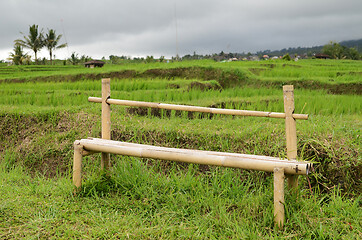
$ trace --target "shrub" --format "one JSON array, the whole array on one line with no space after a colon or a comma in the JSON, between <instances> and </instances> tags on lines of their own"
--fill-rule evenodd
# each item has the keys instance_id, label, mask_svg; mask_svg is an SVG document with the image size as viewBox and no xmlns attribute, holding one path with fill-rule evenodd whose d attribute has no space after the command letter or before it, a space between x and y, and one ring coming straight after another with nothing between
<instances>
[{"instance_id":1,"label":"shrub","mask_svg":"<svg viewBox=\"0 0 362 240\"><path fill-rule=\"evenodd\" d=\"M288 52L286 55L284 55L282 59L284 60L291 61L291 58Z\"/></svg>"}]
</instances>

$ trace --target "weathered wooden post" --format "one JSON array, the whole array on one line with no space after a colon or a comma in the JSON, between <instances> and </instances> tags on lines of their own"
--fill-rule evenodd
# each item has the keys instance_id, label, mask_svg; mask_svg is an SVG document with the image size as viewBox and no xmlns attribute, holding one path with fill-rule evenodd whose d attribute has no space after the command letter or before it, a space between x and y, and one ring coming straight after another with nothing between
<instances>
[{"instance_id":1,"label":"weathered wooden post","mask_svg":"<svg viewBox=\"0 0 362 240\"><path fill-rule=\"evenodd\" d=\"M78 142L78 140L74 142L74 153L73 172L73 183L75 186L77 190L81 187L82 163L82 147L79 140Z\"/></svg>"},{"instance_id":2,"label":"weathered wooden post","mask_svg":"<svg viewBox=\"0 0 362 240\"><path fill-rule=\"evenodd\" d=\"M296 121L293 117L294 109L295 111L294 98L294 89L293 85L284 85L283 88L284 103L285 117L286 138L287 154L287 158L290 160L296 160L297 156L297 146L296 125ZM289 188L294 189L296 189L298 185L298 176L296 175L287 175L288 184Z\"/></svg>"},{"instance_id":3,"label":"weathered wooden post","mask_svg":"<svg viewBox=\"0 0 362 240\"><path fill-rule=\"evenodd\" d=\"M102 139L105 139L110 140L111 138L111 113L110 104L107 103L107 101L110 97L110 79L108 78L104 78L106 79L102 79L102 131L101 135ZM101 160L101 169L104 170L109 170L110 166L110 154L108 153L103 153L102 151Z\"/></svg>"},{"instance_id":4,"label":"weathered wooden post","mask_svg":"<svg viewBox=\"0 0 362 240\"><path fill-rule=\"evenodd\" d=\"M285 220L284 211L284 178L285 180L284 172L284 168L274 168L274 216L275 226L276 226L280 229L282 229L284 225L284 218Z\"/></svg>"}]
</instances>

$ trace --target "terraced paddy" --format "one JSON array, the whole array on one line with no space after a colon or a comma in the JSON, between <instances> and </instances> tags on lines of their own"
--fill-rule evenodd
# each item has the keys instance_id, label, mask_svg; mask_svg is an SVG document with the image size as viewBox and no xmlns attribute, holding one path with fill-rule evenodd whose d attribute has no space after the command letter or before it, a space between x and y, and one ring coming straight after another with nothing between
<instances>
[{"instance_id":1,"label":"terraced paddy","mask_svg":"<svg viewBox=\"0 0 362 240\"><path fill-rule=\"evenodd\" d=\"M210 61L140 64L108 65L101 69L88 69L78 66L32 66L12 67L0 66L0 119L1 183L0 234L1 238L16 238L34 236L42 238L215 238L314 238L318 239L333 238L358 239L361 235L361 140L361 75L362 63L358 61L309 60L296 62L274 61L217 63ZM100 135L100 105L87 102L87 96L100 96L101 77L111 77L112 98L204 106L267 111L283 111L282 84L295 84L296 113L310 113L310 120L297 122L299 157L316 163L315 173L306 178L301 178L301 194L286 200L287 222L284 231L277 231L273 228L272 203L272 175L256 172L119 157L111 158L114 168L110 177L101 177L98 166L99 156L85 157L84 187L80 196L73 196L71 183L72 143L76 139ZM165 146L277 156L285 156L284 122L281 120L181 113L114 106L112 110L112 139Z\"/></svg>"}]
</instances>

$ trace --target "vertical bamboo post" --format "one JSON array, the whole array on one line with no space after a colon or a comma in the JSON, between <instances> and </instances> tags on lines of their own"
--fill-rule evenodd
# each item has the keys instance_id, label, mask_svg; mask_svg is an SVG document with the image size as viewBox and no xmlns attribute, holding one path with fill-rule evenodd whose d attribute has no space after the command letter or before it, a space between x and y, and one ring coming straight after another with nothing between
<instances>
[{"instance_id":1,"label":"vertical bamboo post","mask_svg":"<svg viewBox=\"0 0 362 240\"><path fill-rule=\"evenodd\" d=\"M284 105L285 115L286 115L285 120L286 138L287 154L287 158L290 160L296 160L297 156L297 147L296 124L296 120L293 118L292 113L293 115L295 109L294 100L294 89L293 85L287 85L283 86ZM294 189L296 189L298 185L298 175L287 175L288 183L289 188Z\"/></svg>"},{"instance_id":2,"label":"vertical bamboo post","mask_svg":"<svg viewBox=\"0 0 362 240\"><path fill-rule=\"evenodd\" d=\"M274 171L274 216L275 226L279 228L280 229L282 229L284 225L284 218L285 220L284 213L284 178L285 180L284 173L284 168L275 168Z\"/></svg>"},{"instance_id":3,"label":"vertical bamboo post","mask_svg":"<svg viewBox=\"0 0 362 240\"><path fill-rule=\"evenodd\" d=\"M81 186L82 170L82 147L80 144L80 140L79 142L78 140L74 142L74 151L73 170L73 183L77 189L78 190L79 190Z\"/></svg>"},{"instance_id":4,"label":"vertical bamboo post","mask_svg":"<svg viewBox=\"0 0 362 240\"><path fill-rule=\"evenodd\" d=\"M110 140L111 138L111 120L110 115L111 113L110 104L107 103L107 99L111 98L110 97L110 79L108 78L104 78L106 79L102 79L102 135L102 139L105 139ZM108 153L102 153L101 162L101 169L104 170L108 170L110 166L110 154Z\"/></svg>"}]
</instances>

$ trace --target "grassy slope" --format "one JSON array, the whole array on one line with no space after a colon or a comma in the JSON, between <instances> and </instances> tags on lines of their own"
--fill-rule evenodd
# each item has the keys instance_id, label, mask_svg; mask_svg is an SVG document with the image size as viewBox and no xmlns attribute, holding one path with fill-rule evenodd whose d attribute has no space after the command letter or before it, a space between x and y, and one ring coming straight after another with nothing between
<instances>
[{"instance_id":1,"label":"grassy slope","mask_svg":"<svg viewBox=\"0 0 362 240\"><path fill-rule=\"evenodd\" d=\"M241 85L248 85L253 87L268 86L278 87L287 84L292 84L297 87L308 89L322 89L328 92L336 94L342 94L346 93L362 95L362 71L361 73L362 63L358 61L314 60L305 60L296 62L274 61L220 63L208 60L201 61L193 61L162 63L151 63L147 64L143 63L127 63L119 65L106 65L102 68L92 69L85 68L81 66L14 66L8 67L4 66L0 67L0 82L4 82L49 81L76 81L80 79L99 79L104 77L119 78L150 78L159 77L171 79L176 77L189 79L196 78L206 80L217 80L222 87L229 87Z\"/></svg>"},{"instance_id":2,"label":"grassy slope","mask_svg":"<svg viewBox=\"0 0 362 240\"><path fill-rule=\"evenodd\" d=\"M72 152L71 144L75 139L99 135L99 105L87 103L87 95L100 96L100 85L98 81L83 81L71 83L42 83L2 84L0 99L1 111L1 179L0 237L5 238L16 238L37 235L43 238L76 237L81 238L192 238L239 238L243 236L253 238L267 237L274 238L340 238L351 239L361 237L360 210L361 200L358 196L360 180L352 178L360 168L360 144L359 139L361 124L359 95L330 95L323 91L296 90L297 112L313 113L310 120L298 122L299 145L304 156L321 162L318 173L310 177L314 194L309 193L307 181L301 177L302 196L297 199L287 199L287 214L288 222L283 232L273 231L272 212L271 175L244 171L164 163L128 158L124 159L114 158L115 168L111 179L100 178L95 162L99 161L99 156L87 157L84 166L86 183L81 197L73 197L70 175ZM125 113L123 108L113 108L113 139L172 146L262 154L277 156L284 153L283 124L281 120L246 118L217 117L212 120L174 116L170 119L163 117L145 117ZM189 88L191 82L201 80L176 78L167 80L159 79L130 81L126 80L112 81L112 96L126 99L163 101L206 106L218 104L230 107L282 111L281 89L250 88L204 91ZM261 67L260 63L237 63L217 63L228 71L236 67L247 69ZM129 67L143 72L147 68L169 66L159 64L143 65ZM350 62L340 67L338 71L355 71ZM210 66L215 63L201 62L197 65ZM58 178L47 179L42 176L54 176L58 174ZM210 131L203 132L205 124L209 126ZM350 196L341 196L341 189ZM249 75L256 79L265 76ZM191 67L194 62L181 65ZM166 95L164 89L171 85ZM23 165L23 169L14 166ZM283 68L282 62L277 66ZM81 105L72 106L75 102ZM352 82L361 80L354 78Z\"/></svg>"},{"instance_id":3,"label":"grassy slope","mask_svg":"<svg viewBox=\"0 0 362 240\"><path fill-rule=\"evenodd\" d=\"M303 190L297 199L287 193L286 217L288 218L284 231L273 230L272 201L272 179L255 176L251 180L248 175L228 169L215 169L207 174L200 175L194 165L190 165L187 171L178 171L175 165L171 166L169 174L160 173L156 166L150 167L141 162L127 158L117 162L111 182L94 177L85 187L83 197L73 197L72 186L68 178L48 179L41 176L29 177L18 168L8 173L1 171L0 237L4 239L15 238L67 239L71 238L92 239L156 239L223 239L227 238L238 239L246 238L257 239L263 238L328 239L356 239L361 236L361 198L353 199L346 199L339 194L337 189L328 195L312 194Z\"/></svg>"},{"instance_id":4,"label":"grassy slope","mask_svg":"<svg viewBox=\"0 0 362 240\"><path fill-rule=\"evenodd\" d=\"M170 69L179 68L200 67L212 69L213 68L219 68L225 71L236 70L240 70L249 71L251 74L259 76L255 79L268 80L301 80L305 81L308 80L320 82L335 83L339 84L342 83L360 82L362 75L361 69L362 65L361 61L338 60L303 60L296 62L287 62L278 60L274 61L247 62L238 62L222 63L209 60L199 60L195 61L176 62L166 63L127 63L119 65L106 64L103 68L88 69L81 66L38 66L34 65L30 66L0 66L0 79L28 79L49 76L85 74L100 73L107 73L126 70L134 70L138 72L144 72L151 69Z\"/></svg>"}]
</instances>

